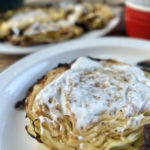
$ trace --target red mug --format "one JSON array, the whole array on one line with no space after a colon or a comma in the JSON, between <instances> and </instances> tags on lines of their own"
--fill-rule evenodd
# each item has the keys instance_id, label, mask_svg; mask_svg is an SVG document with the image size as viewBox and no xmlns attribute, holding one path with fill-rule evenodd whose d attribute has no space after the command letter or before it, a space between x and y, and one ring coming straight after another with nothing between
<instances>
[{"instance_id":1,"label":"red mug","mask_svg":"<svg viewBox=\"0 0 150 150\"><path fill-rule=\"evenodd\" d=\"M127 33L129 36L137 38L150 39L150 5L148 6L140 4L137 4L131 0L132 1L126 1L125 14L125 24Z\"/></svg>"}]
</instances>

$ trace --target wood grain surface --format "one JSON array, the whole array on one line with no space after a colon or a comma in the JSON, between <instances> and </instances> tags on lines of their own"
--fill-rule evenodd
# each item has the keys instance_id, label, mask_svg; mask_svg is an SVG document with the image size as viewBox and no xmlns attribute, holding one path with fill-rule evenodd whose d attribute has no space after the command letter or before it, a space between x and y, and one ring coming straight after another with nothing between
<instances>
[{"instance_id":1,"label":"wood grain surface","mask_svg":"<svg viewBox=\"0 0 150 150\"><path fill-rule=\"evenodd\" d=\"M24 57L25 56L8 55L1 55L0 53L0 72L1 72L9 66L18 60Z\"/></svg>"}]
</instances>

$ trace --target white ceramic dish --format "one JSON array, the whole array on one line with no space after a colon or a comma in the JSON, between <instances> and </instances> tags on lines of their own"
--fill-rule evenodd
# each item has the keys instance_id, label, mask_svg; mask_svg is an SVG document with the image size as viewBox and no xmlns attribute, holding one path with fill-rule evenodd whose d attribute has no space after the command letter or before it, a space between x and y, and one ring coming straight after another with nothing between
<instances>
[{"instance_id":1,"label":"white ceramic dish","mask_svg":"<svg viewBox=\"0 0 150 150\"><path fill-rule=\"evenodd\" d=\"M9 44L11 43L5 42L0 42L0 54L4 54L19 55L27 54L39 51L39 50L52 46L57 44L46 44L35 46L26 47L20 46L16 46ZM102 29L97 30L86 33L80 37L78 38L80 39L91 38L95 38L103 36L108 34L109 33L119 24L120 20L120 14L119 16L120 9L118 9L114 11L116 15L115 16L108 24L109 25L107 25Z\"/></svg>"},{"instance_id":2,"label":"white ceramic dish","mask_svg":"<svg viewBox=\"0 0 150 150\"><path fill-rule=\"evenodd\" d=\"M3 72L0 76L0 137L0 150L37 150L37 142L28 135L25 130L25 116L24 112L20 111L14 109L14 104L20 99L24 98L29 88L35 82L42 76L47 72L58 65L58 63L70 62L74 59L80 56L90 56L100 58L114 58L130 63L134 64L138 61L150 58L150 42L141 40L122 38L100 38L102 39L84 40L79 40L67 42L51 47L26 57L13 65ZM39 150L44 150L43 148Z\"/></svg>"}]
</instances>

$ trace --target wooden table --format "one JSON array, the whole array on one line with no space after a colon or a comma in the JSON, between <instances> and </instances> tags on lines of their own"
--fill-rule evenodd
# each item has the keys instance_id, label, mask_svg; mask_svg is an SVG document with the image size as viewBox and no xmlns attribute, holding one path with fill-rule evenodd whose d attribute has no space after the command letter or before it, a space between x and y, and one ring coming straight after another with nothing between
<instances>
[{"instance_id":1,"label":"wooden table","mask_svg":"<svg viewBox=\"0 0 150 150\"><path fill-rule=\"evenodd\" d=\"M13 55L15 56L11 55L13 56L9 55L1 55L0 53L0 73L2 71L15 62L24 57L25 56L19 56Z\"/></svg>"}]
</instances>

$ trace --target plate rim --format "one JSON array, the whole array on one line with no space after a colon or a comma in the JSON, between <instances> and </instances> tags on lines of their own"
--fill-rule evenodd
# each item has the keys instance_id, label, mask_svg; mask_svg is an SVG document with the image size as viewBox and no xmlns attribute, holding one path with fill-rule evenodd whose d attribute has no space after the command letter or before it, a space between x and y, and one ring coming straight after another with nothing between
<instances>
[{"instance_id":1,"label":"plate rim","mask_svg":"<svg viewBox=\"0 0 150 150\"><path fill-rule=\"evenodd\" d=\"M73 50L76 50L76 48L79 48L79 50L82 48L97 46L102 47L106 46L110 47L110 46L118 48L119 47L138 48L142 50L143 49L150 52L150 42L148 41L143 40L126 38L122 37L104 37L106 38L95 39L91 39L91 41L88 40L88 39L72 41L67 42L56 45L52 47L49 47L38 52L27 56L15 63L6 69L0 76L0 81L4 80L7 74L9 75L14 69L22 63L26 62L40 55L42 57L41 60L43 60L53 55L54 53L59 54L60 54L60 52L58 48L62 48L61 51L63 53L67 51L69 52ZM2 138L3 128L5 125L5 120L0 126L0 138ZM34 64L40 63L40 59L37 60L35 60ZM2 150L1 144L1 140L0 143L0 150ZM69 45L71 45L74 44L74 47L70 47ZM29 63L27 66L31 67L31 65ZM15 76L13 75L12 79L15 79ZM1 92L1 83L0 85L0 94ZM26 70L26 68L22 69L21 67L21 70ZM49 52L48 57L46 52ZM18 76L21 74L17 73L17 77ZM0 111L2 112L5 110L3 109ZM54 51L50 51L52 48L53 50ZM56 49L56 53L54 50L54 49ZM5 82L9 82L10 81L6 81L6 79ZM0 118L1 121L3 119L1 118ZM18 69L20 70L20 68L16 68ZM25 72L20 72L23 73ZM0 100L2 100L1 98ZM45 55L42 55L43 54ZM7 102L7 99L6 100Z\"/></svg>"},{"instance_id":2,"label":"plate rim","mask_svg":"<svg viewBox=\"0 0 150 150\"><path fill-rule=\"evenodd\" d=\"M50 46L56 45L62 43L66 42L67 41L63 41L58 43L51 43L38 45L26 47L21 46L13 45L10 43L6 41L7 42L2 43L1 41L0 44L0 54L11 55L25 55L37 52L41 50L43 47L44 49ZM102 37L106 35L111 32L111 31L117 27L121 20L121 16L116 13L121 11L122 10L117 10L113 12L116 14L114 15L116 16L109 21L109 22L104 28L95 30L85 33L79 37L72 39L67 40L69 41L76 40L80 39L81 40L88 38L95 38ZM15 51L11 50L5 50L8 49L10 45L11 49L16 48ZM5 47L3 51L2 47ZM101 34L101 35L98 34L102 33ZM8 48L7 46L8 43ZM99 32L101 33L98 33Z\"/></svg>"},{"instance_id":3,"label":"plate rim","mask_svg":"<svg viewBox=\"0 0 150 150\"><path fill-rule=\"evenodd\" d=\"M26 56L18 61L11 65L6 69L2 72L0 74L0 82L1 80L0 89L0 94L4 88L16 77L27 69L45 59L51 56L59 54L66 52L73 51L78 49L89 48L87 47L105 46L109 46L121 48L122 47L135 48L139 49L143 49L146 51L150 51L150 43L148 40L136 39L133 38L133 39L126 37L102 37L104 38L94 39L86 39L74 40L61 43L46 48L41 51L36 52ZM12 72L15 70L16 73L14 75ZM18 67L22 65L24 66L22 67ZM71 46L74 45L73 47Z\"/></svg>"}]
</instances>

